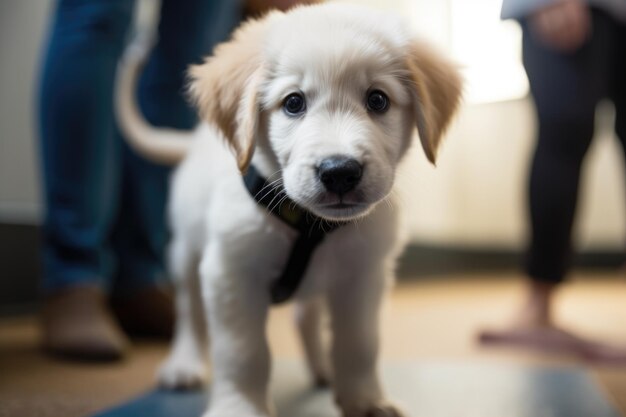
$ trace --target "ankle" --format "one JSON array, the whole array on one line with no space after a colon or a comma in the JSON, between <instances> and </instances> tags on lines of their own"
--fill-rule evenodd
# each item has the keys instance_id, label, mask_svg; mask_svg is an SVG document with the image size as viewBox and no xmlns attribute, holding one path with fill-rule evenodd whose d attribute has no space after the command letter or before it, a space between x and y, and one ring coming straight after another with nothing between
<instances>
[{"instance_id":1,"label":"ankle","mask_svg":"<svg viewBox=\"0 0 626 417\"><path fill-rule=\"evenodd\" d=\"M530 326L550 326L553 321L553 314L552 307L553 297L558 284L549 283L533 280L528 284L526 299L521 312L518 318L521 323Z\"/></svg>"}]
</instances>

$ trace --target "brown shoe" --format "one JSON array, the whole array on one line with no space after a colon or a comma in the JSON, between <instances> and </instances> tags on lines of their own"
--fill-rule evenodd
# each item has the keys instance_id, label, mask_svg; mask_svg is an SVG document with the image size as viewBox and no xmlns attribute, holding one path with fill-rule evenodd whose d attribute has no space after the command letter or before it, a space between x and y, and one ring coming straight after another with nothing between
<instances>
[{"instance_id":1,"label":"brown shoe","mask_svg":"<svg viewBox=\"0 0 626 417\"><path fill-rule=\"evenodd\" d=\"M172 337L174 322L174 312L172 291L166 288L160 287L155 285L138 290L129 295L121 296L113 298L111 302L111 306L114 313L126 333L132 336L168 340Z\"/></svg>"},{"instance_id":2,"label":"brown shoe","mask_svg":"<svg viewBox=\"0 0 626 417\"><path fill-rule=\"evenodd\" d=\"M90 286L82 286L64 290L46 297L44 301L42 312L42 339L44 350L70 359L98 361L107 361L120 359L126 351L128 346L128 341L106 306L105 296L100 289Z\"/></svg>"}]
</instances>

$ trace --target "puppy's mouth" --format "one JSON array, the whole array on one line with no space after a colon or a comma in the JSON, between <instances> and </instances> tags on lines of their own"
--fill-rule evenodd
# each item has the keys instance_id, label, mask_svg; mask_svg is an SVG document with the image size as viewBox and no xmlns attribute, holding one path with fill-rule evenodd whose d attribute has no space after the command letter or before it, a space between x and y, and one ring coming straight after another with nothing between
<instances>
[{"instance_id":1,"label":"puppy's mouth","mask_svg":"<svg viewBox=\"0 0 626 417\"><path fill-rule=\"evenodd\" d=\"M328 194L323 197L317 203L310 207L317 215L330 220L350 220L360 217L368 212L371 207L371 204L361 199L351 198L346 198L345 196L329 195Z\"/></svg>"},{"instance_id":2,"label":"puppy's mouth","mask_svg":"<svg viewBox=\"0 0 626 417\"><path fill-rule=\"evenodd\" d=\"M334 209L338 210L343 209L351 209L355 208L359 206L359 204L354 203L350 203L338 202L340 203L329 204L321 206L322 208L327 209Z\"/></svg>"}]
</instances>

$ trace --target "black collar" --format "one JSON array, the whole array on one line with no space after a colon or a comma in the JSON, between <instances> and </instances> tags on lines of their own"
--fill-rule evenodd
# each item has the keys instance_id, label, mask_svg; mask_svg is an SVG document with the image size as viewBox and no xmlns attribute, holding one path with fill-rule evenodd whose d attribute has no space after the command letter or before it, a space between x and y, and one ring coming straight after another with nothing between
<instances>
[{"instance_id":1,"label":"black collar","mask_svg":"<svg viewBox=\"0 0 626 417\"><path fill-rule=\"evenodd\" d=\"M296 240L282 275L273 282L270 289L272 303L281 303L288 300L297 290L302 280L311 257L315 249L323 240L325 236L347 222L331 222L313 214L300 206L288 197L281 186L274 186L261 176L255 167L250 165L243 178L244 182L250 194L258 204L263 206L274 215L299 232L299 236Z\"/></svg>"}]
</instances>

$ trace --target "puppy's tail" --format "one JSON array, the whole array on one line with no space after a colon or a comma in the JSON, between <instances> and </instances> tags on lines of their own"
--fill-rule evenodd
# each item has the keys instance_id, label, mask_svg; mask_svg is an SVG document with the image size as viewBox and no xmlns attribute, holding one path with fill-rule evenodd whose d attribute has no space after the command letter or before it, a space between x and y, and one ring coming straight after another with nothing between
<instances>
[{"instance_id":1,"label":"puppy's tail","mask_svg":"<svg viewBox=\"0 0 626 417\"><path fill-rule=\"evenodd\" d=\"M154 162L169 165L178 163L187 153L191 145L193 135L189 132L174 129L154 127L144 118L136 102L135 93L137 82L152 43L144 36L139 36L126 50L124 55L118 66L115 94L115 110L117 121L124 137L137 152Z\"/></svg>"}]
</instances>

